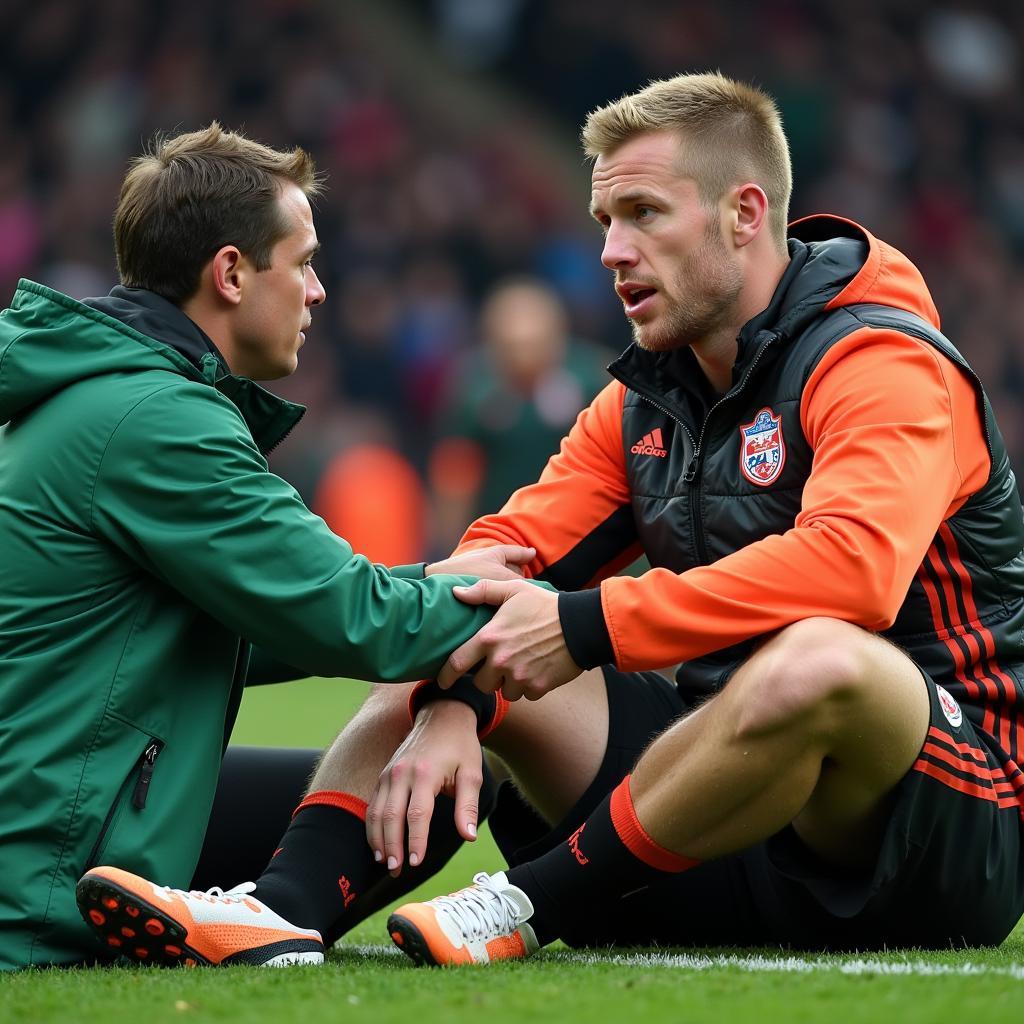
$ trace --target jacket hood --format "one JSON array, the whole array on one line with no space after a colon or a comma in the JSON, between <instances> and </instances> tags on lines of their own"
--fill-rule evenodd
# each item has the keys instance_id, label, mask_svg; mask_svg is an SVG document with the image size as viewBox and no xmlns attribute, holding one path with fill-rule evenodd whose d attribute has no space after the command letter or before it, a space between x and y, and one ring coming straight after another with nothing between
<instances>
[{"instance_id":1,"label":"jacket hood","mask_svg":"<svg viewBox=\"0 0 1024 1024\"><path fill-rule=\"evenodd\" d=\"M305 411L304 407L278 397L247 378L233 375L206 335L181 312L153 293L132 294L140 290L117 288L106 298L81 302L39 284L22 279L9 309L0 312L0 425L69 386L90 377L161 369L213 387L236 406L261 452L270 452L294 427ZM155 338L135 328L133 324L161 334Z\"/></svg>"},{"instance_id":2,"label":"jacket hood","mask_svg":"<svg viewBox=\"0 0 1024 1024\"><path fill-rule=\"evenodd\" d=\"M117 285L106 296L82 299L84 304L121 322L144 336L167 343L201 370L205 354L213 354L227 373L227 365L209 337L183 310L155 292L140 288Z\"/></svg>"},{"instance_id":3,"label":"jacket hood","mask_svg":"<svg viewBox=\"0 0 1024 1024\"><path fill-rule=\"evenodd\" d=\"M196 381L205 379L202 370L170 346L143 334L122 321L38 283L21 279L10 308L0 312L0 424L74 383L92 376L160 368L175 371Z\"/></svg>"},{"instance_id":4,"label":"jacket hood","mask_svg":"<svg viewBox=\"0 0 1024 1024\"><path fill-rule=\"evenodd\" d=\"M829 215L813 215L790 224L789 234L796 242L795 250L806 249L806 259L800 272L784 296L776 328L781 333L791 333L794 320L798 329L807 317L856 304L868 303L892 307L917 315L939 329L939 315L921 273L905 255L851 220Z\"/></svg>"}]
</instances>

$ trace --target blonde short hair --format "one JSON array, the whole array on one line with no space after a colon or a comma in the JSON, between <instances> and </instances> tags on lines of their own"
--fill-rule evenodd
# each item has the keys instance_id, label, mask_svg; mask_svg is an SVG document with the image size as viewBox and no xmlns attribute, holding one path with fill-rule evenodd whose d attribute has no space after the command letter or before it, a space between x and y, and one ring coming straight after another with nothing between
<instances>
[{"instance_id":1,"label":"blonde short hair","mask_svg":"<svg viewBox=\"0 0 1024 1024\"><path fill-rule=\"evenodd\" d=\"M590 112L581 133L584 151L592 159L608 154L633 137L650 132L673 131L689 144L681 155L681 172L696 182L703 202L715 203L730 187L750 181L759 185L768 197L768 226L778 247L784 252L792 178L789 149L775 101L760 89L728 78L718 73L682 74L669 79L653 81L643 89Z\"/></svg>"}]
</instances>

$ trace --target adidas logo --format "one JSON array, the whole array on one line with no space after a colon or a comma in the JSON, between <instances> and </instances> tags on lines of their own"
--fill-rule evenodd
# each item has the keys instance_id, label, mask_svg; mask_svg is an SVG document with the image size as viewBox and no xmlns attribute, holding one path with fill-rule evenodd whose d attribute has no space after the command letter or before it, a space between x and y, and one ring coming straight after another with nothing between
<instances>
[{"instance_id":1,"label":"adidas logo","mask_svg":"<svg viewBox=\"0 0 1024 1024\"><path fill-rule=\"evenodd\" d=\"M666 457L668 451L664 448L661 428L656 428L651 432L644 435L642 439L632 446L630 450L633 454L659 457L662 458Z\"/></svg>"}]
</instances>

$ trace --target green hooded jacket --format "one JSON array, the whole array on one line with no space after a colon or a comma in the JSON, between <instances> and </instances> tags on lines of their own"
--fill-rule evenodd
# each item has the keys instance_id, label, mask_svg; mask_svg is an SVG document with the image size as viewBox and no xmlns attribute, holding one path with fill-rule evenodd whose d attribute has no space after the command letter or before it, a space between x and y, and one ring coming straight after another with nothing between
<instances>
[{"instance_id":1,"label":"green hooded jacket","mask_svg":"<svg viewBox=\"0 0 1024 1024\"><path fill-rule=\"evenodd\" d=\"M264 456L294 425L304 411L247 380L231 376L213 352L194 363L176 349L89 305L23 280L10 308L0 313L0 452L0 968L77 962L101 954L75 909L74 884L90 865L110 862L174 887L188 886L199 854L225 745L245 680L251 646L308 674L404 681L434 674L452 650L483 625L491 611L459 604L450 591L458 577L408 578L359 556L305 507L293 488L269 471Z\"/></svg>"}]
</instances>

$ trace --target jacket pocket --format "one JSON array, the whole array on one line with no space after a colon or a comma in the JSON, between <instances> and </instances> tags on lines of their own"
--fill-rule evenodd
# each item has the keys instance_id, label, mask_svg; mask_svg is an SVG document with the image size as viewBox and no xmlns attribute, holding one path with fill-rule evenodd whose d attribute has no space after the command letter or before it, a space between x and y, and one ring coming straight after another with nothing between
<instances>
[{"instance_id":1,"label":"jacket pocket","mask_svg":"<svg viewBox=\"0 0 1024 1024\"><path fill-rule=\"evenodd\" d=\"M164 746L164 742L155 737L149 737L139 755L124 779L113 802L107 812L86 861L85 871L99 864L119 821L126 810L130 807L142 812L147 806L150 786L158 758Z\"/></svg>"}]
</instances>

